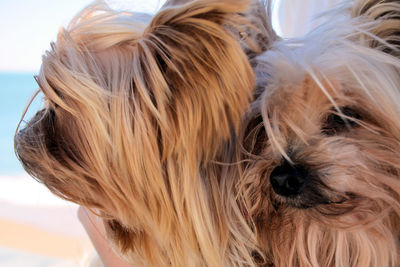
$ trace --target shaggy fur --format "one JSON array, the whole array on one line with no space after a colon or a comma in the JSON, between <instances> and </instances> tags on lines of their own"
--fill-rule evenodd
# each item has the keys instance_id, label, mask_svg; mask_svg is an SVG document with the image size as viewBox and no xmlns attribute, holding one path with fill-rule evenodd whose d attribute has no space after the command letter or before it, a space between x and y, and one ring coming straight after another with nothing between
<instances>
[{"instance_id":1,"label":"shaggy fur","mask_svg":"<svg viewBox=\"0 0 400 267\"><path fill-rule=\"evenodd\" d=\"M96 211L104 219L107 234L116 251L130 262L145 266L255 266L252 253L256 248L256 239L235 199L235 191L226 189L232 187L235 180L230 171L234 153L236 134L240 129L243 115L248 108L255 82L255 77L243 49L251 56L261 50L255 46L258 38L264 43L266 39L258 36L256 28L246 21L246 13L259 10L244 0L198 0L183 4L170 2L152 18L144 15L110 10L105 4L96 4L85 9L71 22L67 29L61 30L56 41L45 55L37 81L45 97L46 106L18 132L15 138L15 150L25 169L57 195ZM268 28L266 20L255 19Z\"/></svg>"},{"instance_id":2,"label":"shaggy fur","mask_svg":"<svg viewBox=\"0 0 400 267\"><path fill-rule=\"evenodd\" d=\"M400 104L400 65L399 54L400 4L396 1L359 0L351 1L327 14L329 22L300 40L280 40L274 33L262 2L233 0L201 0L191 1L171 0L153 17L133 13L112 11L102 3L85 8L59 36L45 56L37 80L47 105L15 135L16 152L26 170L55 194L98 212L105 222L107 235L117 252L130 262L147 266L302 266L398 266L400 218ZM276 179L290 173L282 188Z\"/></svg>"},{"instance_id":3,"label":"shaggy fur","mask_svg":"<svg viewBox=\"0 0 400 267\"><path fill-rule=\"evenodd\" d=\"M259 85L241 136L243 148L240 160L244 162L238 194L244 208L256 230L256 235L267 265L283 267L296 266L351 266L355 267L380 266L399 266L400 194L400 76L400 5L398 1L357 0L349 2L326 14L328 22L300 40L276 40L267 52L256 58L255 70Z\"/></svg>"}]
</instances>

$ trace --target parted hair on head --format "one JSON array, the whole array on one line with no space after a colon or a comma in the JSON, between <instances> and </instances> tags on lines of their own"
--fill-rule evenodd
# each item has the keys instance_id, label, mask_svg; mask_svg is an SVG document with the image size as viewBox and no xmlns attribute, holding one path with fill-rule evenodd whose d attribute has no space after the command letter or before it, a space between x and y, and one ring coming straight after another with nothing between
<instances>
[{"instance_id":1,"label":"parted hair on head","mask_svg":"<svg viewBox=\"0 0 400 267\"><path fill-rule=\"evenodd\" d=\"M15 151L27 172L44 184L56 195L94 210L104 219L108 236L115 247L129 262L151 266L247 266L252 264L251 252L256 248L251 239L251 230L246 224L232 192L222 189L230 180L225 167L215 161L229 162L229 145L240 128L242 116L249 105L255 81L252 70L236 36L246 22L244 14L249 2L240 0L197 0L177 5L167 5L152 17L138 13L115 11L101 2L88 6L74 18L66 29L61 29L56 40L45 54L37 82L45 98L45 107L20 129L15 136ZM226 193L228 201L221 201Z\"/></svg>"}]
</instances>

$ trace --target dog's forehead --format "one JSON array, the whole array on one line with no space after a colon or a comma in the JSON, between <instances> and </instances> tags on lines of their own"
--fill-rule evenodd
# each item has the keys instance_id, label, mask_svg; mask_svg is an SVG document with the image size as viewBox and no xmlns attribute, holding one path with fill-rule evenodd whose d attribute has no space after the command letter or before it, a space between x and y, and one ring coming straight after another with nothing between
<instances>
[{"instance_id":1,"label":"dog's forehead","mask_svg":"<svg viewBox=\"0 0 400 267\"><path fill-rule=\"evenodd\" d=\"M264 88L265 101L269 104L285 101L286 105L295 104L299 101L311 103L331 102L331 106L350 105L359 106L358 102L368 103L375 107L384 106L399 107L400 102L396 100L399 94L398 84L400 79L397 70L392 63L393 59L382 53L366 48L360 52L354 47L339 46L333 51L312 51L303 47L290 48L285 42L277 43L272 50L266 52L258 58L260 62L255 69L259 86Z\"/></svg>"},{"instance_id":2,"label":"dog's forehead","mask_svg":"<svg viewBox=\"0 0 400 267\"><path fill-rule=\"evenodd\" d=\"M307 105L304 107L309 107L313 109L319 109L323 107L335 105L339 102L346 102L351 100L352 91L333 79L325 78L320 80L314 78L309 75L305 75L302 81L298 83L294 83L276 87L267 94L265 95L265 99L268 103L270 105L278 104L279 106L302 105Z\"/></svg>"}]
</instances>

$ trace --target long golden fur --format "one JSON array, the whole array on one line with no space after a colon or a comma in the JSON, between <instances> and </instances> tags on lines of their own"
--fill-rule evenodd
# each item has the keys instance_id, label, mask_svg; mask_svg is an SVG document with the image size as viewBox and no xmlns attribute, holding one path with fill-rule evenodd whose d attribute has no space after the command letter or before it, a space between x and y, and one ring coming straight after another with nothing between
<instances>
[{"instance_id":1,"label":"long golden fur","mask_svg":"<svg viewBox=\"0 0 400 267\"><path fill-rule=\"evenodd\" d=\"M107 234L116 251L132 263L147 266L252 266L256 240L237 203L233 191L226 189L236 181L229 173L233 152L231 144L240 128L243 114L248 107L255 82L255 78L247 58L240 45L249 53L258 50L251 38L239 34L252 28L243 16L248 10L248 2L239 0L197 0L185 4L169 3L152 18L142 14L113 11L104 4L98 3L83 10L65 29L61 30L56 41L45 55L37 82L45 97L45 107L16 134L15 149L25 169L57 195L91 209L104 219Z\"/></svg>"},{"instance_id":2,"label":"long golden fur","mask_svg":"<svg viewBox=\"0 0 400 267\"><path fill-rule=\"evenodd\" d=\"M116 251L130 262L147 266L360 266L399 266L400 194L400 94L400 65L399 52L400 4L395 1L362 0L350 1L327 15L330 21L302 39L281 40L273 32L268 13L262 9L262 1L220 0L201 0L191 1L171 0L152 18L142 14L112 11L102 3L85 8L58 37L43 59L42 67L37 79L40 89L44 93L46 106L15 135L15 150L26 170L55 194L96 211L104 220L107 234Z\"/></svg>"},{"instance_id":3,"label":"long golden fur","mask_svg":"<svg viewBox=\"0 0 400 267\"><path fill-rule=\"evenodd\" d=\"M241 136L243 150L239 159L244 163L239 190L240 200L256 230L256 235L267 265L283 267L324 266L380 267L399 266L400 200L400 21L400 5L399 1L371 0L349 1L327 14L327 22L303 38L294 40L276 40L269 49L255 60L255 70L259 84Z\"/></svg>"}]
</instances>

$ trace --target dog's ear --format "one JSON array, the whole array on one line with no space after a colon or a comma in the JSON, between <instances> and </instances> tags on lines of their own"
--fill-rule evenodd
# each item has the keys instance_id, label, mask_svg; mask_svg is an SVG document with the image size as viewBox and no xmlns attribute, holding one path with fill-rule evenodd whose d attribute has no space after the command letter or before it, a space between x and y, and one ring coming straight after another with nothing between
<instances>
[{"instance_id":1,"label":"dog's ear","mask_svg":"<svg viewBox=\"0 0 400 267\"><path fill-rule=\"evenodd\" d=\"M251 61L255 57L268 49L273 42L279 39L279 37L274 30L272 26L272 0L250 0L248 9L237 14L240 17L245 18L246 23L239 29L232 29L237 40L248 57ZM191 2L194 0L169 0L164 4L163 8L171 7L186 4Z\"/></svg>"},{"instance_id":2,"label":"dog's ear","mask_svg":"<svg viewBox=\"0 0 400 267\"><path fill-rule=\"evenodd\" d=\"M372 21L376 22L371 26L370 31L374 37L366 36L366 39L369 40L369 45L372 47L400 58L400 2L395 0L356 0L352 9L352 17L360 17L361 19L365 18L367 23Z\"/></svg>"},{"instance_id":3,"label":"dog's ear","mask_svg":"<svg viewBox=\"0 0 400 267\"><path fill-rule=\"evenodd\" d=\"M272 0L252 0L249 9L243 15L249 22L249 26L243 31L238 34L242 41L241 44L249 59L252 60L252 59L268 49L272 44L272 43L280 38L273 29L272 24Z\"/></svg>"},{"instance_id":4,"label":"dog's ear","mask_svg":"<svg viewBox=\"0 0 400 267\"><path fill-rule=\"evenodd\" d=\"M169 9L165 9L155 16L145 31L142 40L138 41L139 59L143 78L146 82L147 91L151 91L153 103L148 103L150 109L157 110L153 116L159 120L163 153L163 157L167 157L167 153L174 150L183 151L202 149L205 157L210 158L222 140L230 135L231 131L238 128L241 117L248 104L254 84L254 78L246 57L231 32L231 28L236 27L237 23L244 24L243 19L237 14L245 11L246 1L195 1Z\"/></svg>"}]
</instances>

